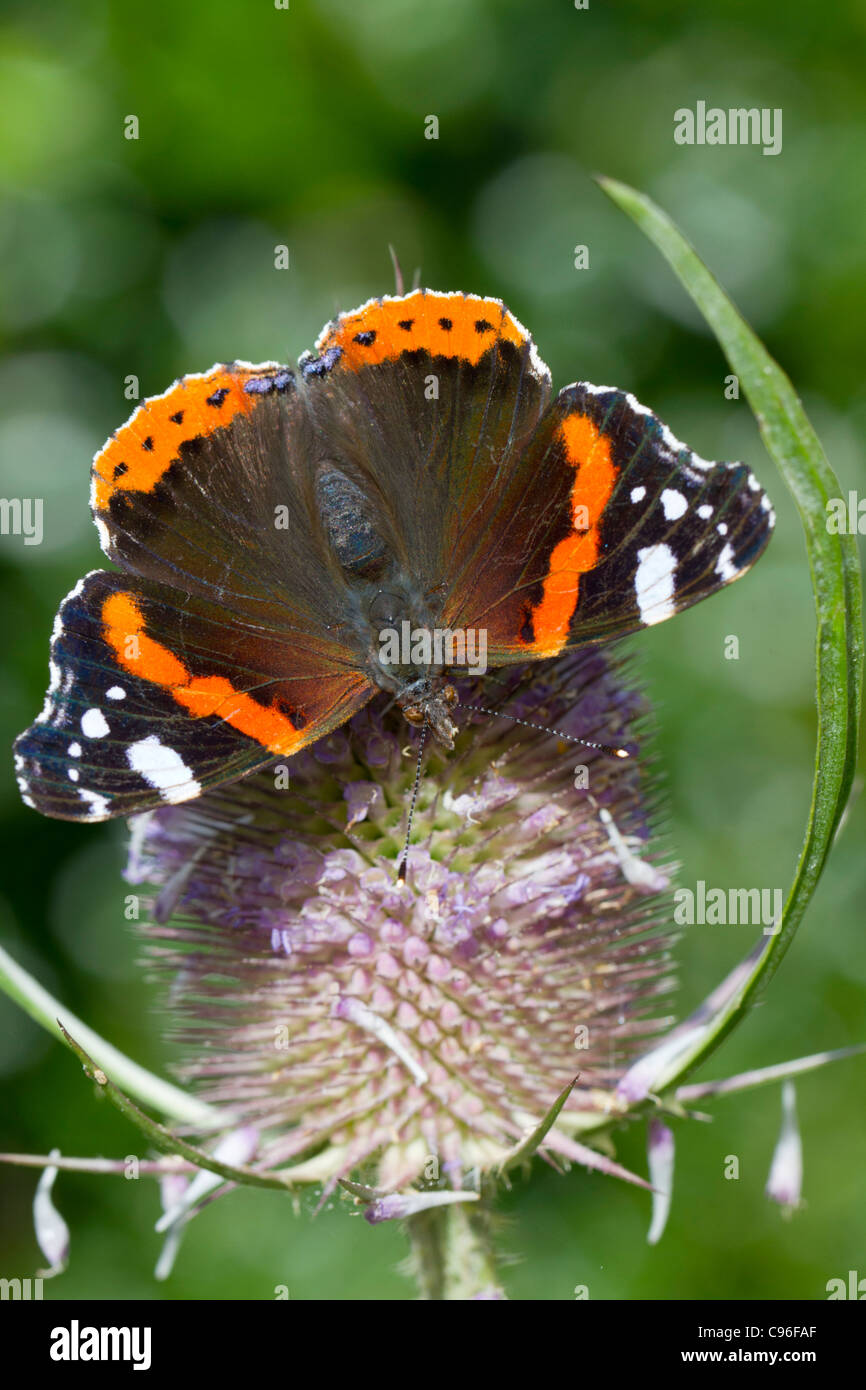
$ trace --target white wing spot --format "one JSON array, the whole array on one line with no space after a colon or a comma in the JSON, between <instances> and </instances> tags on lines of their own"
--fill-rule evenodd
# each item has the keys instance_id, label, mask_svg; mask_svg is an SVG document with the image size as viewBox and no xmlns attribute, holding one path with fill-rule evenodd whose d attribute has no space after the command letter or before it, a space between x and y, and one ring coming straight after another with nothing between
<instances>
[{"instance_id":1,"label":"white wing spot","mask_svg":"<svg viewBox=\"0 0 866 1390\"><path fill-rule=\"evenodd\" d=\"M630 493L630 499L632 503L638 503L646 496L646 488L643 486L633 487Z\"/></svg>"},{"instance_id":2,"label":"white wing spot","mask_svg":"<svg viewBox=\"0 0 866 1390\"><path fill-rule=\"evenodd\" d=\"M719 535L725 536L728 532L728 528L727 524L722 522L717 525L716 529Z\"/></svg>"},{"instance_id":3,"label":"white wing spot","mask_svg":"<svg viewBox=\"0 0 866 1390\"><path fill-rule=\"evenodd\" d=\"M185 801L200 794L201 787L176 750L162 744L156 735L151 735L134 743L126 750L127 762L132 769L140 774L147 783L159 791L164 800L173 803Z\"/></svg>"},{"instance_id":4,"label":"white wing spot","mask_svg":"<svg viewBox=\"0 0 866 1390\"><path fill-rule=\"evenodd\" d=\"M109 801L105 796L81 787L78 792L79 797L91 807L91 811L84 819L92 821L99 821L107 818L109 809Z\"/></svg>"},{"instance_id":5,"label":"white wing spot","mask_svg":"<svg viewBox=\"0 0 866 1390\"><path fill-rule=\"evenodd\" d=\"M126 694L124 689L116 685L109 687L106 691L107 698L114 700L121 700L125 698Z\"/></svg>"},{"instance_id":6,"label":"white wing spot","mask_svg":"<svg viewBox=\"0 0 866 1390\"><path fill-rule=\"evenodd\" d=\"M661 500L666 520L675 520L682 516L687 510L688 504L682 493L674 489L664 489L661 494Z\"/></svg>"},{"instance_id":7,"label":"white wing spot","mask_svg":"<svg viewBox=\"0 0 866 1390\"><path fill-rule=\"evenodd\" d=\"M95 707L88 710L82 715L80 723L82 731L87 738L97 738L105 736L110 732L110 728L101 711Z\"/></svg>"},{"instance_id":8,"label":"white wing spot","mask_svg":"<svg viewBox=\"0 0 866 1390\"><path fill-rule=\"evenodd\" d=\"M635 579L635 593L642 620L646 625L653 625L673 615L676 610L674 602L675 586L676 557L670 547L664 544L657 544L638 551L638 563Z\"/></svg>"},{"instance_id":9,"label":"white wing spot","mask_svg":"<svg viewBox=\"0 0 866 1390\"><path fill-rule=\"evenodd\" d=\"M81 757L82 753L82 745L76 741L69 744L67 751L69 755L76 758Z\"/></svg>"},{"instance_id":10,"label":"white wing spot","mask_svg":"<svg viewBox=\"0 0 866 1390\"><path fill-rule=\"evenodd\" d=\"M707 520L712 516L713 512L712 506L708 504L703 504L697 508L697 515L702 519Z\"/></svg>"},{"instance_id":11,"label":"white wing spot","mask_svg":"<svg viewBox=\"0 0 866 1390\"><path fill-rule=\"evenodd\" d=\"M76 782L80 779L80 772L78 768L74 767L70 767L67 771L67 775L71 781Z\"/></svg>"},{"instance_id":12,"label":"white wing spot","mask_svg":"<svg viewBox=\"0 0 866 1390\"><path fill-rule=\"evenodd\" d=\"M736 578L740 572L740 567L735 563L732 545L728 541L721 551L715 566L715 571L725 582Z\"/></svg>"}]
</instances>

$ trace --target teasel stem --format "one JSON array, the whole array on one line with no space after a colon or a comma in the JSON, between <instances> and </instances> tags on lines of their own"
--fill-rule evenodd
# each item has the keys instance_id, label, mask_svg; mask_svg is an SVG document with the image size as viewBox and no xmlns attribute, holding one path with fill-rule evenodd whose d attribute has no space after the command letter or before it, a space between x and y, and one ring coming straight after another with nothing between
<instances>
[{"instance_id":1,"label":"teasel stem","mask_svg":"<svg viewBox=\"0 0 866 1390\"><path fill-rule=\"evenodd\" d=\"M441 1301L444 1297L444 1236L445 1214L441 1208L417 1213L406 1221L406 1229L410 1243L410 1253L407 1263L407 1270L416 1281L420 1299L424 1301Z\"/></svg>"},{"instance_id":2,"label":"teasel stem","mask_svg":"<svg viewBox=\"0 0 866 1390\"><path fill-rule=\"evenodd\" d=\"M445 1224L445 1285L443 1297L449 1301L504 1299L505 1295L498 1282L495 1266L491 1233L491 1214L483 1204L471 1207L461 1206L448 1207L443 1213Z\"/></svg>"},{"instance_id":3,"label":"teasel stem","mask_svg":"<svg viewBox=\"0 0 866 1390\"><path fill-rule=\"evenodd\" d=\"M457 1204L428 1210L409 1218L406 1224L411 1246L409 1267L418 1285L420 1299L430 1301L500 1300L506 1298L497 1279L490 1229L492 1217L483 1203L473 1204Z\"/></svg>"}]
</instances>

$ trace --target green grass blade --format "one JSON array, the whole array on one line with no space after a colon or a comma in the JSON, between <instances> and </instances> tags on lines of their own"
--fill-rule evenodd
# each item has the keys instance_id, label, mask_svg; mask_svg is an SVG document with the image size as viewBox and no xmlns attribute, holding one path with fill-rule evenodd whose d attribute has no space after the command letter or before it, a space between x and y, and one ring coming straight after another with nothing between
<instances>
[{"instance_id":1,"label":"green grass blade","mask_svg":"<svg viewBox=\"0 0 866 1390\"><path fill-rule=\"evenodd\" d=\"M680 1080L711 1052L746 1011L777 968L794 935L819 880L850 793L855 764L860 712L863 648L860 571L855 537L828 533L826 500L842 495L840 486L788 377L769 354L675 224L654 202L623 183L600 177L601 188L657 246L713 330L754 412L765 444L794 497L804 527L815 601L817 625L816 657L817 748L812 796L803 844L778 933L692 1051L679 1061L676 1077L666 1078L667 1085Z\"/></svg>"}]
</instances>

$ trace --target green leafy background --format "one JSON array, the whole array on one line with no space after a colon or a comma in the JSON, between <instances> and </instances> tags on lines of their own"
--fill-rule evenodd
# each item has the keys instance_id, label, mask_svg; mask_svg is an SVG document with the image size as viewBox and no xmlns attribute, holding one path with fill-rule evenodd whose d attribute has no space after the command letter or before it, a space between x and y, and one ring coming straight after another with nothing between
<instances>
[{"instance_id":1,"label":"green leafy background","mask_svg":"<svg viewBox=\"0 0 866 1390\"><path fill-rule=\"evenodd\" d=\"M599 170L647 190L673 215L795 382L843 486L864 495L866 248L864 10L852 0L828 12L808 3L595 3L579 12L566 0L305 0L282 12L267 2L22 4L6 6L0 72L0 495L45 498L44 544L0 536L0 590L6 639L0 694L4 747L41 706L50 626L59 597L101 559L86 507L89 457L128 412L123 379L133 372L150 395L180 374L228 357L294 359L333 313L392 287L387 243L432 287L500 295L531 329L559 385L580 377L630 388L705 456L748 459L772 494L780 520L771 548L746 581L637 641L658 715L660 760L684 885L788 888L806 817L814 747L814 619L802 531L792 501L765 453L745 399L725 400L722 353L666 265L589 177ZM798 1085L806 1165L803 1210L787 1223L762 1195L780 1112L775 1088L718 1101L712 1125L679 1126L674 1210L660 1246L646 1247L647 1197L599 1176L537 1169L502 1202L501 1245L515 1257L505 1277L513 1297L567 1299L584 1283L593 1298L823 1298L827 1279L865 1270L863 1062L854 1059ZM369 1227L337 1201L316 1216L266 1192L239 1191L194 1222L169 1283L155 1285L157 1193L152 1183L62 1174L55 1194L72 1228L72 1264L46 1295L91 1298L270 1298L280 1284L295 1298L407 1298L399 1229ZM123 903L121 830L45 822L20 807L9 760L0 782L3 858L0 941L80 1015L139 1061L160 1070L168 1063L154 991L142 978ZM865 1039L864 802L856 802L799 936L760 1005L699 1076L719 1075ZM138 1135L92 1092L72 1057L0 999L1 1149L116 1155L136 1152ZM696 104L783 108L783 151L674 145L673 111ZM682 1011L694 1005L753 942L750 928L693 926L681 941ZM42 1263L29 1226L33 1173L0 1171L0 1276L27 1276ZM643 1138L637 1129L620 1137L620 1159L640 1168ZM274 244L290 246L291 269L274 271ZM590 269L574 270L575 245L589 246ZM140 139L122 138L127 115L139 116ZM739 637L739 661L724 659L726 636ZM440 118L439 141L423 138L429 114ZM724 1179L727 1156L739 1157L740 1179Z\"/></svg>"}]
</instances>

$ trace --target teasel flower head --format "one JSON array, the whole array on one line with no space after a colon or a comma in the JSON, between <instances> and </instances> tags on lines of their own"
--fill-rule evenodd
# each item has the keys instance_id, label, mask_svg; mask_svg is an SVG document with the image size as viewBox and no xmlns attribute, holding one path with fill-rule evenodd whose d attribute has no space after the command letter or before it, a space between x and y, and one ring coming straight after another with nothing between
<instances>
[{"instance_id":1,"label":"teasel flower head","mask_svg":"<svg viewBox=\"0 0 866 1390\"><path fill-rule=\"evenodd\" d=\"M645 798L646 761L641 751L646 712L621 657L607 647L458 683L460 731L453 752L426 741L405 882L398 877L420 736L383 697L292 760L195 801L159 810L135 821L127 877L154 889L145 934L149 956L166 984L169 1021L183 1054L181 1074L235 1126L252 1127L260 1135L256 1163L329 1190L341 1179L370 1195L371 1221L415 1212L421 1192L459 1192L502 1170L570 1084L575 1083L543 1142L546 1157L619 1171L613 1160L579 1141L589 1122L615 1108L617 1084L633 1058L671 1021L660 1014L671 983L667 861L652 831L653 809ZM628 748L632 756L619 758L569 740L582 739Z\"/></svg>"}]
</instances>

